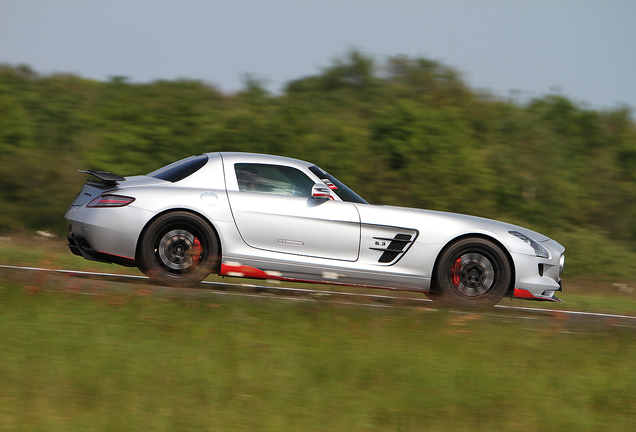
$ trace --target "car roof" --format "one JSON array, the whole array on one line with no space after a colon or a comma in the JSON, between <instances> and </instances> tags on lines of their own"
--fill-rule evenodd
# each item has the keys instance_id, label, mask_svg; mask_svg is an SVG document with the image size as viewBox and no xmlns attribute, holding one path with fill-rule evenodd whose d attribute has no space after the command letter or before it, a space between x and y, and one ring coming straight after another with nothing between
<instances>
[{"instance_id":1,"label":"car roof","mask_svg":"<svg viewBox=\"0 0 636 432\"><path fill-rule=\"evenodd\" d=\"M315 165L313 164L302 160L281 156L265 154L241 152L219 152L217 153L208 153L209 156L218 154L222 157L224 161L231 163L254 163L277 164L294 165L307 167Z\"/></svg>"}]
</instances>

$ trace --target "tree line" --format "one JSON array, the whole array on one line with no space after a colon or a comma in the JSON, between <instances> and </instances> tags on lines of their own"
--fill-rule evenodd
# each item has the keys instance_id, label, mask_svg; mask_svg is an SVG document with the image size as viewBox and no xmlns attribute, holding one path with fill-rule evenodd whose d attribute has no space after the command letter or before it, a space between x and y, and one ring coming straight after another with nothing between
<instances>
[{"instance_id":1,"label":"tree line","mask_svg":"<svg viewBox=\"0 0 636 432\"><path fill-rule=\"evenodd\" d=\"M66 229L63 215L85 179L76 169L97 169L125 176L144 174L185 156L212 151L241 151L277 154L312 161L341 179L371 203L435 209L501 219L529 226L559 240L565 238L578 249L603 250L605 257L618 250L623 257L636 252L636 129L629 107L600 111L576 104L563 95L550 94L522 103L470 89L454 69L429 59L397 56L380 63L354 50L315 74L289 82L281 94L269 94L262 82L247 76L242 90L230 96L201 81L183 80L132 83L121 76L102 82L65 74L41 75L26 66L0 65L0 231L46 229L63 233ZM580 257L574 260L581 264L592 257Z\"/></svg>"}]
</instances>

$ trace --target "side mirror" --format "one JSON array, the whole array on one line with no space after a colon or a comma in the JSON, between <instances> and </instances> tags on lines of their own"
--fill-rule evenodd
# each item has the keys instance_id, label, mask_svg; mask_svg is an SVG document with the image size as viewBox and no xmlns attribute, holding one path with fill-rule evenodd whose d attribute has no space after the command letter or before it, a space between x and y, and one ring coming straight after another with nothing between
<instances>
[{"instance_id":1,"label":"side mirror","mask_svg":"<svg viewBox=\"0 0 636 432\"><path fill-rule=\"evenodd\" d=\"M315 184L312 186L311 197L314 198L320 198L333 199L330 188L323 184Z\"/></svg>"}]
</instances>

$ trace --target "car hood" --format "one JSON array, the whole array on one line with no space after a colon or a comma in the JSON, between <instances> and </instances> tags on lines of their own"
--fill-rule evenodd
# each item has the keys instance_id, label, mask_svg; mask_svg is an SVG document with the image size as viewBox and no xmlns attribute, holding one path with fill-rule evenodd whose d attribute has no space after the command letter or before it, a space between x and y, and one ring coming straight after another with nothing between
<instances>
[{"instance_id":1,"label":"car hood","mask_svg":"<svg viewBox=\"0 0 636 432\"><path fill-rule=\"evenodd\" d=\"M539 242L545 242L551 240L547 236L532 230L512 224L491 219L461 214L413 208L377 205L357 205L360 213L362 223L385 225L388 219L392 225L416 229L430 241L436 243L445 244L450 238L470 232L477 233L492 234L503 237L509 231L518 231L530 237Z\"/></svg>"}]
</instances>

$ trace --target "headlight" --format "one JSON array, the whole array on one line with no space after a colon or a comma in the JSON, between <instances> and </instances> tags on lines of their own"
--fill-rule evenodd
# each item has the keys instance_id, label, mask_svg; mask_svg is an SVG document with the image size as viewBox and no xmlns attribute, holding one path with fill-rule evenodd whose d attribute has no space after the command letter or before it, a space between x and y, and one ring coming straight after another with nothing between
<instances>
[{"instance_id":1,"label":"headlight","mask_svg":"<svg viewBox=\"0 0 636 432\"><path fill-rule=\"evenodd\" d=\"M549 258L549 252L540 244L531 238L517 231L509 231L510 234L515 236L526 243L533 248L537 257Z\"/></svg>"},{"instance_id":2,"label":"headlight","mask_svg":"<svg viewBox=\"0 0 636 432\"><path fill-rule=\"evenodd\" d=\"M565 260L565 256L563 255L561 255L559 263L559 276L561 276L562 272L563 272Z\"/></svg>"}]
</instances>

